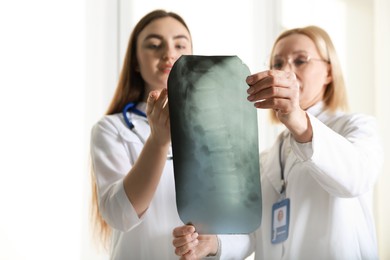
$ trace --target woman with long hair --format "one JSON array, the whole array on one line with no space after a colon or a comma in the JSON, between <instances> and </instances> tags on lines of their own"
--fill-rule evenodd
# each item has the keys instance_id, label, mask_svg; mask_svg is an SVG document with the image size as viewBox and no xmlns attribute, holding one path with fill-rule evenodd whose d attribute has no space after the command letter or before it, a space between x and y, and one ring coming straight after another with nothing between
<instances>
[{"instance_id":1,"label":"woman with long hair","mask_svg":"<svg viewBox=\"0 0 390 260\"><path fill-rule=\"evenodd\" d=\"M156 10L147 14L137 23L130 37L127 50L116 91L105 116L93 126L91 137L92 186L92 216L96 232L103 243L110 250L110 259L171 259L175 258L172 248L172 231L174 227L182 224L177 213L172 160L170 156L170 127L167 100L167 79L172 66L180 56L192 54L192 40L188 27L182 18L176 13Z\"/></svg>"}]
</instances>

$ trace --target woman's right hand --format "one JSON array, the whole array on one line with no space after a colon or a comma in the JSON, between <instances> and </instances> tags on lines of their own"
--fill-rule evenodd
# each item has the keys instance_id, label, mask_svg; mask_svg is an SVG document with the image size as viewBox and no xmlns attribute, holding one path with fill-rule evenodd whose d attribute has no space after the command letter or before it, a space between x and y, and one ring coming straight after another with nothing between
<instances>
[{"instance_id":1,"label":"woman's right hand","mask_svg":"<svg viewBox=\"0 0 390 260\"><path fill-rule=\"evenodd\" d=\"M195 259L201 259L209 255L216 255L218 252L218 239L216 235L199 235L196 231L194 226L190 225L186 225L175 228L173 231L174 240L173 238L173 244L175 248L175 254L181 257L179 258L184 260Z\"/></svg>"},{"instance_id":2,"label":"woman's right hand","mask_svg":"<svg viewBox=\"0 0 390 260\"><path fill-rule=\"evenodd\" d=\"M150 138L155 142L164 146L170 144L171 139L170 134L170 122L169 118L168 97L167 89L165 88L160 92L156 90L150 92L147 100L147 104L146 113L151 130Z\"/></svg>"}]
</instances>

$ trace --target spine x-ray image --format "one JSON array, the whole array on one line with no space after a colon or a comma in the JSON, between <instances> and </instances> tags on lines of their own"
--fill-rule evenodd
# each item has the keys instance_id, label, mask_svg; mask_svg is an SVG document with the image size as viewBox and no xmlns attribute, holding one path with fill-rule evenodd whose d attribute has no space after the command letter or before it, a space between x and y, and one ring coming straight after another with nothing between
<instances>
[{"instance_id":1,"label":"spine x-ray image","mask_svg":"<svg viewBox=\"0 0 390 260\"><path fill-rule=\"evenodd\" d=\"M256 108L246 99L248 86L245 81L250 72L247 66L236 56L205 56L185 55L180 57L172 69L168 81L168 94L171 128L174 170L178 212L184 223L192 223L200 234L219 234L250 233L257 229L261 223L262 205L259 164L257 115Z\"/></svg>"}]
</instances>

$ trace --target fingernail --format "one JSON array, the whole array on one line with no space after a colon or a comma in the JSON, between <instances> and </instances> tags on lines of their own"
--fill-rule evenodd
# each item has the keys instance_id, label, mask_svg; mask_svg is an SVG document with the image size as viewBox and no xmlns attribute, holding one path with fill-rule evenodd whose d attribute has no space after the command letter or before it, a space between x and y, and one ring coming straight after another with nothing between
<instances>
[{"instance_id":1,"label":"fingernail","mask_svg":"<svg viewBox=\"0 0 390 260\"><path fill-rule=\"evenodd\" d=\"M246 78L247 85L248 83L249 85L253 83L253 77L249 76Z\"/></svg>"}]
</instances>

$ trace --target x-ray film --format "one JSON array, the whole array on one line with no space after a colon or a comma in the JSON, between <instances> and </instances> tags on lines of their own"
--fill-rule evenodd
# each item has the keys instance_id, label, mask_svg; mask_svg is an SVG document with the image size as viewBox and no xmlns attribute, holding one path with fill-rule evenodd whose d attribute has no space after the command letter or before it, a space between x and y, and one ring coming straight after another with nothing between
<instances>
[{"instance_id":1,"label":"x-ray film","mask_svg":"<svg viewBox=\"0 0 390 260\"><path fill-rule=\"evenodd\" d=\"M259 164L257 114L253 104L247 101L247 85L245 81L250 72L247 66L236 56L206 56L184 55L177 60L170 73L168 80L168 94L171 128L171 132L177 208L180 217L184 223L192 223L200 234L231 234L250 233L256 230L260 225L262 212L262 203Z\"/></svg>"}]
</instances>

